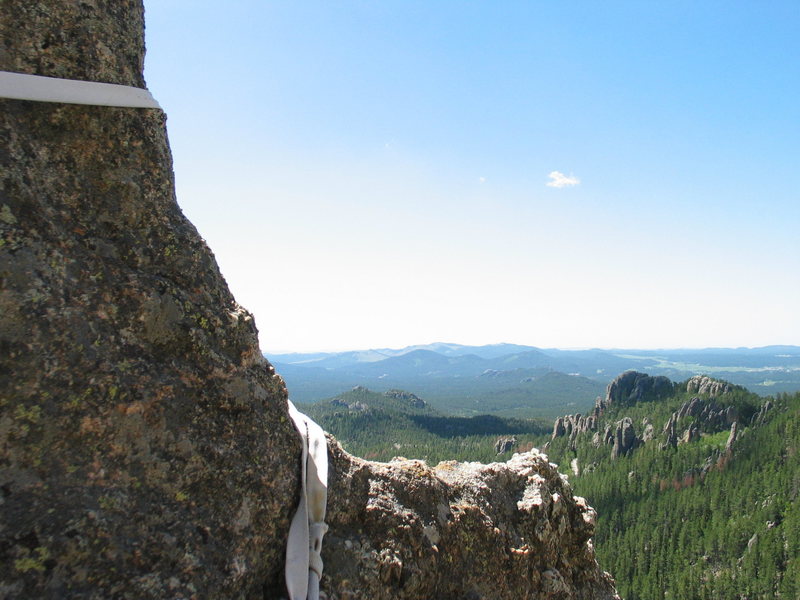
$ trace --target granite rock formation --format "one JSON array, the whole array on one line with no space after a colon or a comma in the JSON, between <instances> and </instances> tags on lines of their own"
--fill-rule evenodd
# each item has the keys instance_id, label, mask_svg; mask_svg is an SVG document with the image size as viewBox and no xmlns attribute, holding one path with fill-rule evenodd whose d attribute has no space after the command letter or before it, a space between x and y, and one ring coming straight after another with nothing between
<instances>
[{"instance_id":1,"label":"granite rock formation","mask_svg":"<svg viewBox=\"0 0 800 600\"><path fill-rule=\"evenodd\" d=\"M613 446L611 456L612 459L627 455L642 443L637 436L632 421L629 417L626 417L616 423L616 427L613 439Z\"/></svg>"},{"instance_id":2,"label":"granite rock formation","mask_svg":"<svg viewBox=\"0 0 800 600\"><path fill-rule=\"evenodd\" d=\"M659 448L662 450L669 448L673 448L677 447L678 437L676 430L676 425L677 419L675 413L673 413L668 420L664 427L665 441L659 444Z\"/></svg>"},{"instance_id":3,"label":"granite rock formation","mask_svg":"<svg viewBox=\"0 0 800 600\"><path fill-rule=\"evenodd\" d=\"M576 447L578 435L597 430L598 418L596 408L594 413L585 416L580 413L557 418L555 422L551 439L555 439L562 436L569 436L569 447L574 450Z\"/></svg>"},{"instance_id":4,"label":"granite rock formation","mask_svg":"<svg viewBox=\"0 0 800 600\"><path fill-rule=\"evenodd\" d=\"M597 599L616 598L610 578L598 570L591 544L595 513L581 498L575 498L565 478L537 451L516 455L507 462L491 464L444 462L431 469L422 461L398 459L386 464L372 463L350 456L331 438L332 474L328 512L329 530L322 553L326 568L322 583L331 598L368 598L376 600L485 598L495 600L554 598Z\"/></svg>"},{"instance_id":5,"label":"granite rock formation","mask_svg":"<svg viewBox=\"0 0 800 600\"><path fill-rule=\"evenodd\" d=\"M613 380L608 386L605 398L597 400L595 410L598 416L608 407L612 405L630 405L644 401L652 401L664 398L673 392L674 385L670 379L664 376L652 376L634 371L627 371Z\"/></svg>"},{"instance_id":6,"label":"granite rock formation","mask_svg":"<svg viewBox=\"0 0 800 600\"><path fill-rule=\"evenodd\" d=\"M421 409L426 407L427 405L426 401L412 393L401 390L387 390L383 395L388 398L404 402L411 406L411 407Z\"/></svg>"},{"instance_id":7,"label":"granite rock formation","mask_svg":"<svg viewBox=\"0 0 800 600\"><path fill-rule=\"evenodd\" d=\"M680 443L690 443L700 438L702 433L715 433L728 428L738 422L739 415L736 407L732 405L725 407L718 405L714 397L706 398L694 397L682 404L677 411L673 412L663 429L665 440L660 444L661 448L675 447ZM731 387L726 389L724 385L714 386L714 390L730 391ZM719 382L703 378L714 384L725 384L725 382ZM709 390L711 386L706 385L705 389ZM684 427L681 433L677 432Z\"/></svg>"},{"instance_id":8,"label":"granite rock formation","mask_svg":"<svg viewBox=\"0 0 800 600\"><path fill-rule=\"evenodd\" d=\"M729 454L733 451L733 446L739 438L740 434L739 426L738 422L734 422L731 426L730 432L725 448L725 453Z\"/></svg>"},{"instance_id":9,"label":"granite rock formation","mask_svg":"<svg viewBox=\"0 0 800 600\"><path fill-rule=\"evenodd\" d=\"M286 389L259 351L254 320L232 297L210 251L176 204L164 115L160 111L0 100L0 549L0 598L278 598L283 594L282 569L289 518L298 498L300 443L287 415ZM518 455L504 465L443 464L434 470L412 460L377 465L349 457L331 440L330 503L323 586L332 598L614 598L613 583L598 567L591 546L593 513L541 455ZM143 87L143 11L141 0L9 0L0 5L1 70Z\"/></svg>"},{"instance_id":10,"label":"granite rock formation","mask_svg":"<svg viewBox=\"0 0 800 600\"><path fill-rule=\"evenodd\" d=\"M511 451L518 443L516 438L517 437L513 436L509 438L507 437L502 437L497 439L494 446L496 454L502 454Z\"/></svg>"},{"instance_id":11,"label":"granite rock formation","mask_svg":"<svg viewBox=\"0 0 800 600\"><path fill-rule=\"evenodd\" d=\"M286 392L282 382L262 357L252 316L235 303L210 251L176 204L164 115L161 111L0 100L0 213L0 490L0 581L6 597L247 597L281 585L281 563L291 507L297 494L299 441L286 417ZM142 86L143 31L141 2L36 2L13 0L2 4L0 19L4 48L0 70Z\"/></svg>"},{"instance_id":12,"label":"granite rock formation","mask_svg":"<svg viewBox=\"0 0 800 600\"><path fill-rule=\"evenodd\" d=\"M707 376L700 375L691 377L686 384L687 392L717 397L731 391L736 387L727 382L716 380Z\"/></svg>"},{"instance_id":13,"label":"granite rock formation","mask_svg":"<svg viewBox=\"0 0 800 600\"><path fill-rule=\"evenodd\" d=\"M644 417L642 424L643 427L642 442L645 443L651 440L655 437L655 430L653 424L648 421L650 420Z\"/></svg>"},{"instance_id":14,"label":"granite rock formation","mask_svg":"<svg viewBox=\"0 0 800 600\"><path fill-rule=\"evenodd\" d=\"M675 385L666 377L649 375L629 370L617 377L609 384L604 398L597 398L594 408L589 415L567 415L556 419L551 439L568 436L570 440L569 448L575 450L577 436L594 430L592 440L593 446L612 445L611 458L622 457L656 436L653 424L646 418L642 421L642 436L638 438L632 421L627 417L615 423L606 423L601 433L601 419L610 406L629 406L639 402L655 401L669 396L675 389ZM736 386L704 376L695 376L687 381L686 386L688 390L702 395L693 397L672 414L663 429L664 439L659 445L662 450L699 439L702 433L714 433L727 428L739 419L738 411L734 405L722 406L716 402L716 396L734 391ZM766 404L762 414L770 409ZM763 414L752 417L763 419Z\"/></svg>"},{"instance_id":15,"label":"granite rock formation","mask_svg":"<svg viewBox=\"0 0 800 600\"><path fill-rule=\"evenodd\" d=\"M606 410L613 405L629 406L642 401L654 401L668 396L674 390L674 385L667 377L650 375L633 371L628 371L616 377L608 386L605 397L598 397L590 414L583 416L581 414L569 415L556 419L551 440L565 435L570 437L570 448L575 449L577 436L590 431L595 431L591 442L597 447L607 444L615 446L616 450L612 450L612 457L617 457L626 454L639 445L643 440L636 438L632 441L625 441L619 436L628 436L633 429L633 424L623 425L621 421L614 425L606 424L603 432L598 431L600 420ZM652 439L653 431L652 424L647 430L647 424L643 423L647 438ZM615 443L618 438L621 445Z\"/></svg>"},{"instance_id":16,"label":"granite rock formation","mask_svg":"<svg viewBox=\"0 0 800 600\"><path fill-rule=\"evenodd\" d=\"M752 416L751 420L751 424L760 424L764 423L767 419L774 406L771 400L767 400L761 407L757 413Z\"/></svg>"},{"instance_id":17,"label":"granite rock formation","mask_svg":"<svg viewBox=\"0 0 800 600\"><path fill-rule=\"evenodd\" d=\"M346 401L341 398L335 398L330 401L331 405L349 409L349 410L354 411L363 412L368 410L369 406L363 402L357 401Z\"/></svg>"},{"instance_id":18,"label":"granite rock formation","mask_svg":"<svg viewBox=\"0 0 800 600\"><path fill-rule=\"evenodd\" d=\"M687 444L700 439L701 435L700 428L696 423L691 423L687 428L681 436L678 443L681 444Z\"/></svg>"},{"instance_id":19,"label":"granite rock formation","mask_svg":"<svg viewBox=\"0 0 800 600\"><path fill-rule=\"evenodd\" d=\"M597 417L593 414L584 416L579 413L572 415L567 415L556 419L551 439L563 436L568 436L573 439L580 434L595 430L597 426Z\"/></svg>"}]
</instances>

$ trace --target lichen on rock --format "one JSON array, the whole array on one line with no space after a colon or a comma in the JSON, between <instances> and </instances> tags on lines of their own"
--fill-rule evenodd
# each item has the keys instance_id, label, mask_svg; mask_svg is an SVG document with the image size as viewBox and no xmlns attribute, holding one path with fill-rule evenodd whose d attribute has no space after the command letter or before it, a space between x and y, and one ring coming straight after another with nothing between
<instances>
[{"instance_id":1,"label":"lichen on rock","mask_svg":"<svg viewBox=\"0 0 800 600\"><path fill-rule=\"evenodd\" d=\"M486 599L551 598L599 599L616 598L611 577L599 570L591 543L596 513L580 498L575 498L565 477L538 450L516 455L507 462L493 464L444 462L432 468L419 460L396 459L389 463L372 463L347 455L331 437L330 441L332 464L328 516L330 527L323 552L326 568L322 583L331 598L412 599L435 598L449 599L464 598Z\"/></svg>"},{"instance_id":2,"label":"lichen on rock","mask_svg":"<svg viewBox=\"0 0 800 600\"><path fill-rule=\"evenodd\" d=\"M0 100L0 207L0 487L0 588L7 597L258 597L266 586L280 586L282 547L298 479L296 468L299 442L286 417L286 389L259 352L254 319L235 303L208 248L176 204L164 115L159 111ZM2 3L3 70L142 86L142 7L139 1L78 3L11 1ZM247 501L250 524L240 527L236 509Z\"/></svg>"}]
</instances>

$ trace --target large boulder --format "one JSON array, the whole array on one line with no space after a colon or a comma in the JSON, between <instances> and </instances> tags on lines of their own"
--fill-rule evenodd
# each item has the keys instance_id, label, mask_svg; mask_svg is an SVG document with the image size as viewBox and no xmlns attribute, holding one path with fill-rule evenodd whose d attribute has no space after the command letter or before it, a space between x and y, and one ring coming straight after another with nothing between
<instances>
[{"instance_id":1,"label":"large boulder","mask_svg":"<svg viewBox=\"0 0 800 600\"><path fill-rule=\"evenodd\" d=\"M690 377L686 384L686 389L688 393L694 393L716 397L727 393L735 389L736 387L725 381L717 380L707 376L701 375Z\"/></svg>"},{"instance_id":2,"label":"large boulder","mask_svg":"<svg viewBox=\"0 0 800 600\"><path fill-rule=\"evenodd\" d=\"M659 449L664 450L677 447L678 441L677 430L676 432L677 418L676 413L672 413L672 414L664 427L663 433L665 434L665 440L659 444Z\"/></svg>"},{"instance_id":3,"label":"large boulder","mask_svg":"<svg viewBox=\"0 0 800 600\"><path fill-rule=\"evenodd\" d=\"M616 598L611 579L598 569L590 539L593 534L595 514L582 498L575 498L565 477L538 451L515 455L509 462L492 464L444 462L433 468L418 460L396 459L388 464L372 463L349 456L331 439L332 476L328 512L329 529L322 552L326 567L322 585L333 598L368 598L372 600L462 599L467 598L500 600L570 598L586 600Z\"/></svg>"},{"instance_id":4,"label":"large boulder","mask_svg":"<svg viewBox=\"0 0 800 600\"><path fill-rule=\"evenodd\" d=\"M579 413L577 414L572 414L557 418L555 422L551 439L555 439L562 436L568 435L573 445L578 435L595 430L597 426L597 417L593 414L584 416Z\"/></svg>"},{"instance_id":5,"label":"large boulder","mask_svg":"<svg viewBox=\"0 0 800 600\"><path fill-rule=\"evenodd\" d=\"M509 452L518 444L517 440L515 436L509 437L502 437L497 439L494 446L496 454L501 454Z\"/></svg>"},{"instance_id":6,"label":"large boulder","mask_svg":"<svg viewBox=\"0 0 800 600\"><path fill-rule=\"evenodd\" d=\"M714 398L706 398L694 397L687 401L676 411L672 414L665 428L665 433L672 423L673 429L681 420L690 419L693 426L686 430L682 438L682 443L687 443L697 438L701 432L714 433L726 429L733 423L738 421L739 413L736 407L732 405L726 406L718 405Z\"/></svg>"},{"instance_id":7,"label":"large boulder","mask_svg":"<svg viewBox=\"0 0 800 600\"><path fill-rule=\"evenodd\" d=\"M738 422L732 422L729 435L725 447L725 454L730 455L732 452L733 446L739 437L740 434Z\"/></svg>"},{"instance_id":8,"label":"large boulder","mask_svg":"<svg viewBox=\"0 0 800 600\"><path fill-rule=\"evenodd\" d=\"M566 426L567 421L568 423L568 418L562 417L558 417L555 421L551 439L555 439L567 435L568 433Z\"/></svg>"},{"instance_id":9,"label":"large boulder","mask_svg":"<svg viewBox=\"0 0 800 600\"><path fill-rule=\"evenodd\" d=\"M626 417L616 423L616 427L612 451L611 458L614 459L627 455L640 445L640 441L637 436L632 421L629 417Z\"/></svg>"},{"instance_id":10,"label":"large boulder","mask_svg":"<svg viewBox=\"0 0 800 600\"><path fill-rule=\"evenodd\" d=\"M616 378L608 385L605 398L596 400L596 412L600 413L607 408L613 405L629 406L641 401L654 401L668 397L673 391L674 385L669 378L662 376L652 376L634 371L627 371Z\"/></svg>"},{"instance_id":11,"label":"large boulder","mask_svg":"<svg viewBox=\"0 0 800 600\"><path fill-rule=\"evenodd\" d=\"M414 408L422 409L427 407L427 403L421 398L412 393L401 390L393 390L395 389L384 392L385 397L403 402Z\"/></svg>"},{"instance_id":12,"label":"large boulder","mask_svg":"<svg viewBox=\"0 0 800 600\"><path fill-rule=\"evenodd\" d=\"M164 114L157 110L72 105L0 99L0 490L0 577L4 598L256 597L266 589L281 589L284 545L290 513L297 496L299 440L286 416L286 393L282 381L262 357L252 316L235 302L209 249L176 204ZM0 7L1 70L143 87L143 8L140 0L85 2L9 0Z\"/></svg>"},{"instance_id":13,"label":"large boulder","mask_svg":"<svg viewBox=\"0 0 800 600\"><path fill-rule=\"evenodd\" d=\"M771 400L766 400L762 405L758 411L752 416L751 420L751 424L760 424L766 422L774 406Z\"/></svg>"}]
</instances>

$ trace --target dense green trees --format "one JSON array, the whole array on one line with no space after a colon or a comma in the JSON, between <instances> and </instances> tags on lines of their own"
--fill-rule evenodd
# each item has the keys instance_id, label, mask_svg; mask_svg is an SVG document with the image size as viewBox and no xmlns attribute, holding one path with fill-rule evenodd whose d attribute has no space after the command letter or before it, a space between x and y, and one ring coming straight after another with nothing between
<instances>
[{"instance_id":1,"label":"dense green trees","mask_svg":"<svg viewBox=\"0 0 800 600\"><path fill-rule=\"evenodd\" d=\"M551 425L538 421L484 417L469 418L445 416L420 403L358 389L330 401L302 407L355 454L383 461L397 455L424 459L433 464L445 459L490 461L507 459L510 453L498 456L493 445L499 437L516 436L514 452L549 443L547 454L570 478L576 494L586 497L599 513L595 543L601 565L615 576L620 594L628 600L660 598L718 600L800 597L800 393L770 399L771 411L758 413L765 401L739 387L716 398L717 406L736 406L740 434L730 453L725 450L729 435L728 425L713 425L688 415L678 421L681 432L694 423L701 432L699 439L662 450L663 430L671 415L693 396L678 384L674 396L663 400L606 409L595 430L600 433L624 417L631 417L639 436L648 422L656 435L628 455L612 460L610 445L593 443L594 431L550 440ZM573 475L572 462L577 459L580 476Z\"/></svg>"},{"instance_id":2,"label":"dense green trees","mask_svg":"<svg viewBox=\"0 0 800 600\"><path fill-rule=\"evenodd\" d=\"M798 570L800 555L800 512L796 502L800 485L800 394L779 397L763 423L745 429L730 455L723 452L728 432L708 435L695 442L659 451L655 439L629 456L612 461L606 455L608 451L581 440L573 451L564 444L554 444L552 459L556 454L594 463L594 467L572 481L577 494L584 495L599 513L596 542L600 563L616 577L620 594L628 600L663 598L729 599L734 598L800 598ZM755 398L747 399L740 393L732 398L747 417L756 411ZM656 417L664 407L654 408L651 421L664 423ZM712 466L702 473L710 458Z\"/></svg>"},{"instance_id":3,"label":"dense green trees","mask_svg":"<svg viewBox=\"0 0 800 600\"><path fill-rule=\"evenodd\" d=\"M382 394L363 388L357 388L334 399L300 407L341 442L345 449L354 454L368 459L385 461L397 456L422 459L432 464L445 460L480 461L506 460L512 454L498 455L494 446L497 438L515 436L518 442L513 451L532 448L532 439L552 430L551 424L543 420L504 418L492 415L480 415L472 417L445 416L416 400L403 399L403 392Z\"/></svg>"}]
</instances>

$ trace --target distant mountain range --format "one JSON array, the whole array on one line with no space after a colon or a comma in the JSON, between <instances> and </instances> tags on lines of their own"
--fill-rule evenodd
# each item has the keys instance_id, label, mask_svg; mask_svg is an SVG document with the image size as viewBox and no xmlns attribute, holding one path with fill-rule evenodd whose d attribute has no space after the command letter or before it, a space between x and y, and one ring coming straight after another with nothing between
<instances>
[{"instance_id":1,"label":"distant mountain range","mask_svg":"<svg viewBox=\"0 0 800 600\"><path fill-rule=\"evenodd\" d=\"M759 348L721 348L656 350L622 349L558 350L511 344L470 346L448 343L436 343L396 349L381 349L328 353L266 354L286 382L292 399L304 403L330 398L359 385L378 391L401 388L419 395L440 411L466 415L489 413L512 417L554 417L567 412L577 412L590 408L596 396L602 394L607 383L624 370L638 370L680 381L698 374L712 375L743 386L761 395L800 390L800 346L771 346Z\"/></svg>"}]
</instances>

